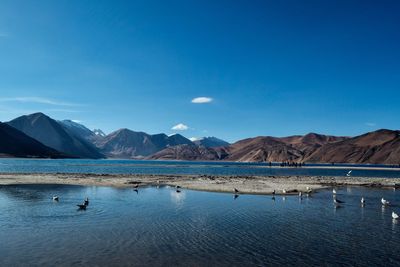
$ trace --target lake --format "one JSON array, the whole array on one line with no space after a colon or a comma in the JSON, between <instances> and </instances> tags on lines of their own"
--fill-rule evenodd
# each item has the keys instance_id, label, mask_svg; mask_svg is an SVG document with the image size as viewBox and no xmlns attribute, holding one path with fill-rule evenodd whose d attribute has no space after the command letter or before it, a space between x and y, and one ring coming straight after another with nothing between
<instances>
[{"instance_id":1,"label":"lake","mask_svg":"<svg viewBox=\"0 0 400 267\"><path fill-rule=\"evenodd\" d=\"M400 266L400 223L391 219L392 209L400 214L400 191L351 187L338 188L338 198L346 202L340 207L333 206L331 190L323 190L302 199L296 196L277 197L254 195L241 195L236 199L230 194L194 191L182 189L181 194L169 187L145 187L136 192L131 189L120 189L108 187L52 185L11 185L0 187L0 266L199 266L330 266L334 265L349 266ZM90 203L86 211L77 210L76 204L81 203L85 197L89 197ZM382 195L394 205L383 209L380 201ZM367 199L366 207L361 207L359 199L363 196ZM59 203L52 200L53 194L60 197Z\"/></svg>"},{"instance_id":2,"label":"lake","mask_svg":"<svg viewBox=\"0 0 400 267\"><path fill-rule=\"evenodd\" d=\"M275 163L272 168L263 163L212 162L182 161L151 161L129 160L97 160L75 159L49 160L51 159L0 159L0 172L7 173L13 172L24 173L80 173L125 174L179 174L188 175L193 174L222 175L282 175L286 176L293 175L322 176L345 176L349 170L355 167L368 167L365 169L353 169L352 176L371 177L400 178L400 170L380 165L365 165L335 164L345 169L335 168L326 168L331 166L327 164L307 164L307 166L313 166L313 168L306 168L280 167ZM376 170L371 167L386 167L385 169Z\"/></svg>"}]
</instances>

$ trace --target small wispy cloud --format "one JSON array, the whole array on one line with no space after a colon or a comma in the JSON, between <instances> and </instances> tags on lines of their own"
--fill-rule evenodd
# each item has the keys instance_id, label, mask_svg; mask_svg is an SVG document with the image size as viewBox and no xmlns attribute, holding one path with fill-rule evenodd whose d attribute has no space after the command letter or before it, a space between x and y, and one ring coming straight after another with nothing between
<instances>
[{"instance_id":1,"label":"small wispy cloud","mask_svg":"<svg viewBox=\"0 0 400 267\"><path fill-rule=\"evenodd\" d=\"M366 122L365 125L371 127L377 126L376 125L376 123L370 122Z\"/></svg>"},{"instance_id":2,"label":"small wispy cloud","mask_svg":"<svg viewBox=\"0 0 400 267\"><path fill-rule=\"evenodd\" d=\"M171 130L175 130L182 131L188 130L189 128L188 126L182 123L180 123L176 125L171 128Z\"/></svg>"},{"instance_id":3,"label":"small wispy cloud","mask_svg":"<svg viewBox=\"0 0 400 267\"><path fill-rule=\"evenodd\" d=\"M78 104L66 102L59 101L47 98L39 97L10 97L6 98L0 98L0 102L12 102L29 103L44 104L58 106L80 106L82 105Z\"/></svg>"},{"instance_id":4,"label":"small wispy cloud","mask_svg":"<svg viewBox=\"0 0 400 267\"><path fill-rule=\"evenodd\" d=\"M202 104L209 103L213 101L213 98L209 97L197 97L193 99L192 98L191 102L197 104Z\"/></svg>"}]
</instances>

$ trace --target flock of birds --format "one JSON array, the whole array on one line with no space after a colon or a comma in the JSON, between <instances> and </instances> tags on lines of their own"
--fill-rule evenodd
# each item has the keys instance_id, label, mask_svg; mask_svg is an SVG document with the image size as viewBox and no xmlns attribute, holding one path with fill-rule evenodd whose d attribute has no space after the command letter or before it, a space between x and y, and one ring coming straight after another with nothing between
<instances>
[{"instance_id":1,"label":"flock of birds","mask_svg":"<svg viewBox=\"0 0 400 267\"><path fill-rule=\"evenodd\" d=\"M86 209L89 204L89 199L90 198L86 197L83 202L82 204L78 204L76 205L78 208L78 210L86 210ZM58 202L59 200L59 196L54 196L52 197L53 201L54 201Z\"/></svg>"},{"instance_id":2,"label":"flock of birds","mask_svg":"<svg viewBox=\"0 0 400 267\"><path fill-rule=\"evenodd\" d=\"M337 207L345 203L345 201L339 200L337 197L337 193L336 189L332 189L333 199L334 205ZM390 206L391 204L390 202L382 197L381 199L381 203L383 207ZM240 191L236 188L234 188L234 198L235 200L238 196L239 198ZM395 220L399 219L399 215L396 212L392 211L392 218ZM361 197L361 198L360 202L362 207L364 207L366 203L365 197ZM305 192L307 196L311 193L312 193L312 189L310 187L306 187L306 192ZM300 191L298 194L299 198L303 198L303 192ZM275 199L276 192L277 191L273 190L272 195L273 195L273 199ZM287 190L283 189L281 194L288 194Z\"/></svg>"}]
</instances>

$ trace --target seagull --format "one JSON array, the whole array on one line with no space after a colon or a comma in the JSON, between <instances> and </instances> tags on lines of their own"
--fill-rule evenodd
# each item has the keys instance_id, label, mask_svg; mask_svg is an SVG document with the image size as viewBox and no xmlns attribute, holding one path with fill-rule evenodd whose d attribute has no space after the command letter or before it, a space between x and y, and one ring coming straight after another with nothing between
<instances>
[{"instance_id":1,"label":"seagull","mask_svg":"<svg viewBox=\"0 0 400 267\"><path fill-rule=\"evenodd\" d=\"M89 200L87 196L84 201L84 205L88 206L89 204Z\"/></svg>"},{"instance_id":2,"label":"seagull","mask_svg":"<svg viewBox=\"0 0 400 267\"><path fill-rule=\"evenodd\" d=\"M391 203L383 198L381 200L382 205L384 205L385 206L390 204Z\"/></svg>"},{"instance_id":3,"label":"seagull","mask_svg":"<svg viewBox=\"0 0 400 267\"><path fill-rule=\"evenodd\" d=\"M336 205L340 205L341 204L346 202L340 200L335 197L334 198L333 200Z\"/></svg>"},{"instance_id":4,"label":"seagull","mask_svg":"<svg viewBox=\"0 0 400 267\"><path fill-rule=\"evenodd\" d=\"M282 191L283 194L286 194L287 192L284 188Z\"/></svg>"},{"instance_id":5,"label":"seagull","mask_svg":"<svg viewBox=\"0 0 400 267\"><path fill-rule=\"evenodd\" d=\"M337 193L335 189L333 189L332 192L335 196Z\"/></svg>"},{"instance_id":6,"label":"seagull","mask_svg":"<svg viewBox=\"0 0 400 267\"><path fill-rule=\"evenodd\" d=\"M396 220L397 218L398 220L399 216L397 213L393 212L392 213L392 218Z\"/></svg>"},{"instance_id":7,"label":"seagull","mask_svg":"<svg viewBox=\"0 0 400 267\"><path fill-rule=\"evenodd\" d=\"M59 197L58 196L54 196L52 197L53 201L59 201Z\"/></svg>"},{"instance_id":8,"label":"seagull","mask_svg":"<svg viewBox=\"0 0 400 267\"><path fill-rule=\"evenodd\" d=\"M299 195L299 197L302 198L302 192L300 190Z\"/></svg>"},{"instance_id":9,"label":"seagull","mask_svg":"<svg viewBox=\"0 0 400 267\"><path fill-rule=\"evenodd\" d=\"M351 177L350 176L352 172L352 170L350 170L346 175L347 177Z\"/></svg>"},{"instance_id":10,"label":"seagull","mask_svg":"<svg viewBox=\"0 0 400 267\"><path fill-rule=\"evenodd\" d=\"M79 210L86 210L86 206L87 207L85 204L79 204L77 205L79 208Z\"/></svg>"},{"instance_id":11,"label":"seagull","mask_svg":"<svg viewBox=\"0 0 400 267\"><path fill-rule=\"evenodd\" d=\"M275 195L276 193L275 188L272 193L272 195Z\"/></svg>"},{"instance_id":12,"label":"seagull","mask_svg":"<svg viewBox=\"0 0 400 267\"><path fill-rule=\"evenodd\" d=\"M234 193L239 193L239 190L235 188L234 189Z\"/></svg>"},{"instance_id":13,"label":"seagull","mask_svg":"<svg viewBox=\"0 0 400 267\"><path fill-rule=\"evenodd\" d=\"M365 200L363 196L361 199L361 204L364 205L365 204Z\"/></svg>"},{"instance_id":14,"label":"seagull","mask_svg":"<svg viewBox=\"0 0 400 267\"><path fill-rule=\"evenodd\" d=\"M139 184L137 184L133 186L135 187L133 188L137 189L139 186Z\"/></svg>"},{"instance_id":15,"label":"seagull","mask_svg":"<svg viewBox=\"0 0 400 267\"><path fill-rule=\"evenodd\" d=\"M181 186L177 185L174 187L177 189L181 188Z\"/></svg>"}]
</instances>

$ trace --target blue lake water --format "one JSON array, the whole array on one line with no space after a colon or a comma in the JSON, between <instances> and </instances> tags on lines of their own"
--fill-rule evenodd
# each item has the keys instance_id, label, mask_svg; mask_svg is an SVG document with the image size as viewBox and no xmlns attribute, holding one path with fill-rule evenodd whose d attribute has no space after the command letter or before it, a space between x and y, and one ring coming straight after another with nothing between
<instances>
[{"instance_id":1,"label":"blue lake water","mask_svg":"<svg viewBox=\"0 0 400 267\"><path fill-rule=\"evenodd\" d=\"M400 191L351 187L338 188L338 198L346 202L342 207L334 207L332 200L331 190L321 191L301 200L297 196L277 197L273 200L271 196L241 195L236 199L230 194L184 190L180 193L169 187L141 187L137 193L131 189L120 189L108 187L52 185L14 185L0 187L0 266L295 266L400 266L400 223L391 219L391 211L400 212ZM85 197L89 197L90 203L86 211L78 211L75 205L82 202ZM394 205L382 209L380 201L382 195ZM367 199L366 207L361 207L359 199L363 196ZM55 202L50 198L55 194L60 196L60 202Z\"/></svg>"},{"instance_id":2,"label":"blue lake water","mask_svg":"<svg viewBox=\"0 0 400 267\"><path fill-rule=\"evenodd\" d=\"M0 172L17 172L22 173L26 172L45 173L90 173L123 174L197 174L220 175L300 175L323 176L344 176L354 167L366 166L366 165L343 165L337 164L334 166L345 166L345 169L333 169L327 168L331 165L317 164L307 164L315 168L306 168L280 167L276 164L271 168L264 163L246 163L224 162L204 162L182 161L150 161L128 160L98 160L68 159L57 160L35 159L0 159ZM388 167L382 170L366 169L353 169L352 176L373 177L400 178L400 170ZM383 167L379 165L367 165L369 167Z\"/></svg>"}]
</instances>

